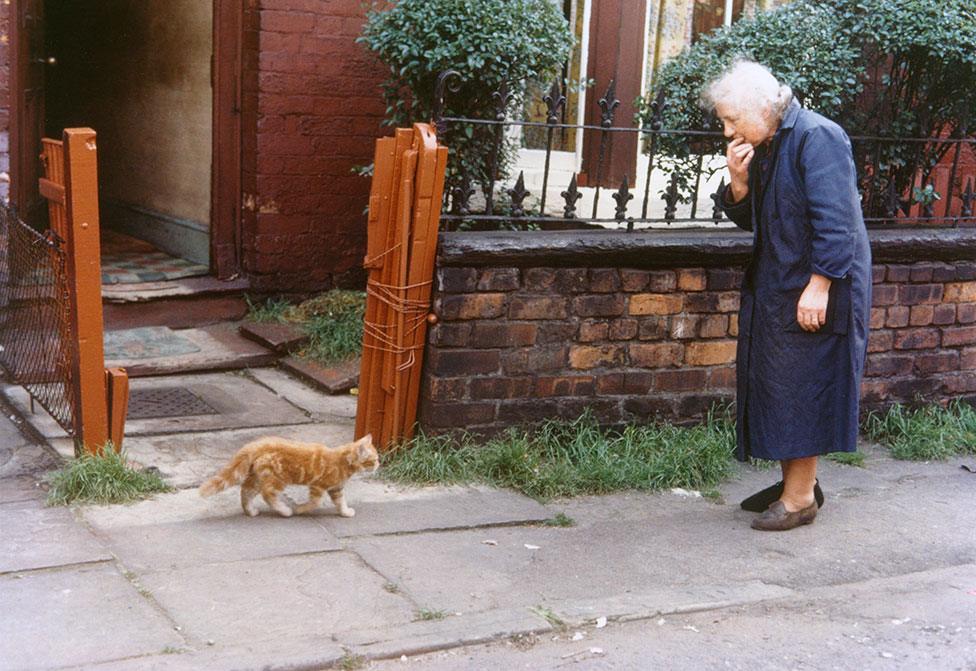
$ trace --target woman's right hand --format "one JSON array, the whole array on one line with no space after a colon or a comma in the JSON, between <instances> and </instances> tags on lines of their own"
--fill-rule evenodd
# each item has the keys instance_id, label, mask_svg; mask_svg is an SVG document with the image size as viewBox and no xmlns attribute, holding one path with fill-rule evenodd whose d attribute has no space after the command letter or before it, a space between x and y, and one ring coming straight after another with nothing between
<instances>
[{"instance_id":1,"label":"woman's right hand","mask_svg":"<svg viewBox=\"0 0 976 671\"><path fill-rule=\"evenodd\" d=\"M739 138L735 138L729 144L727 150L727 163L730 174L730 184L731 194L735 202L739 202L747 196L749 191L748 180L748 169L755 152L754 146Z\"/></svg>"}]
</instances>

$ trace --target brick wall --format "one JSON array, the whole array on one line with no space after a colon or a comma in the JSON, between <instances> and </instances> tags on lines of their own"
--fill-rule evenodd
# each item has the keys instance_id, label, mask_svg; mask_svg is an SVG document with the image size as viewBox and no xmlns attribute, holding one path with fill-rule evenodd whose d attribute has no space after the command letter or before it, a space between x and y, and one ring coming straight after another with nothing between
<instances>
[{"instance_id":1,"label":"brick wall","mask_svg":"<svg viewBox=\"0 0 976 671\"><path fill-rule=\"evenodd\" d=\"M357 281L365 247L365 206L368 200L369 180L352 173L352 167L371 163L385 108L379 87L385 71L362 46L355 43L364 19L364 4L359 0L250 0L245 11L244 156L244 265L255 289L309 291Z\"/></svg>"},{"instance_id":2,"label":"brick wall","mask_svg":"<svg viewBox=\"0 0 976 671\"><path fill-rule=\"evenodd\" d=\"M429 332L420 421L430 431L461 428L491 432L506 426L552 417L573 418L589 407L607 424L644 421L655 416L680 420L698 419L714 403L734 399L738 296L742 272L738 267L664 269L516 267L440 267L437 276L434 310L440 320ZM917 393L931 399L966 397L976 400L976 262L936 263L875 266L875 305L871 314L872 330L863 398L866 407L913 399Z\"/></svg>"}]
</instances>

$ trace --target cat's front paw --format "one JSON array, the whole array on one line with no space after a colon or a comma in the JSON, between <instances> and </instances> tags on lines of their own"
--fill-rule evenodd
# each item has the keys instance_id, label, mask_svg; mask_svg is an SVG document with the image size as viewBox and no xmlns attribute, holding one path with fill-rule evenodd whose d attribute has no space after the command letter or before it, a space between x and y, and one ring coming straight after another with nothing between
<instances>
[{"instance_id":1,"label":"cat's front paw","mask_svg":"<svg viewBox=\"0 0 976 671\"><path fill-rule=\"evenodd\" d=\"M355 509L347 507L339 510L339 515L343 517L351 517L355 516Z\"/></svg>"},{"instance_id":2,"label":"cat's front paw","mask_svg":"<svg viewBox=\"0 0 976 671\"><path fill-rule=\"evenodd\" d=\"M260 510L255 506L250 506L248 507L244 507L244 513L249 517L254 517L258 515Z\"/></svg>"}]
</instances>

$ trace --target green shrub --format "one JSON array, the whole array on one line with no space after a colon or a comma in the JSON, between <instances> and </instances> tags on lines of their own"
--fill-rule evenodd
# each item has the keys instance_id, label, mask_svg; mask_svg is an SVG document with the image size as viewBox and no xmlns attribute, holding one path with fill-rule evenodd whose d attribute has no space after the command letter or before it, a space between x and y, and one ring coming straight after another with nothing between
<instances>
[{"instance_id":1,"label":"green shrub","mask_svg":"<svg viewBox=\"0 0 976 671\"><path fill-rule=\"evenodd\" d=\"M708 35L662 67L655 80L653 93L638 102L638 122L649 127L653 117L651 103L659 90L667 97L659 117L663 128L721 130L715 118L701 108L700 97L703 87L738 57L747 57L767 65L777 78L791 86L805 106L839 122L851 135L877 135L891 137L936 137L968 129L972 135L976 97L976 5L970 0L798 0L775 10L763 12ZM664 164L676 168L684 191L694 174L693 164L699 152L724 154L724 142L716 140L691 144L686 137L664 136L657 141ZM874 189L885 188L889 170L893 172L898 193L905 194L913 174L915 145L886 144L880 156L880 175ZM941 159L949 145L927 147L917 161L925 172Z\"/></svg>"},{"instance_id":2,"label":"green shrub","mask_svg":"<svg viewBox=\"0 0 976 671\"><path fill-rule=\"evenodd\" d=\"M498 107L491 94L507 83L511 96L502 111L521 109L525 87L532 82L550 83L566 60L574 39L557 5L550 0L400 0L391 6L384 2L371 7L360 40L390 68L389 78L384 85L388 124L402 127L432 118L436 82L440 73L453 69L459 73L458 90L446 95L444 115L495 120ZM483 125L454 126L440 139L453 149L448 167L449 184L456 183L463 171L473 184L486 184L491 178L491 148L495 140L495 127ZM504 141L497 159L497 175L506 175L514 150L511 142Z\"/></svg>"}]
</instances>

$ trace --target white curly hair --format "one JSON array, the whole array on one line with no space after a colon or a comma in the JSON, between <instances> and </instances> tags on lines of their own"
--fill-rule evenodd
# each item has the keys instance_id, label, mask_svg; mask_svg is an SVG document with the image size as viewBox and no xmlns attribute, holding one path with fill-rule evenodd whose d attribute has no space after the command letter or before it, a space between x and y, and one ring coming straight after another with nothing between
<instances>
[{"instance_id":1,"label":"white curly hair","mask_svg":"<svg viewBox=\"0 0 976 671\"><path fill-rule=\"evenodd\" d=\"M779 82L768 68L754 61L741 58L735 60L729 68L705 87L702 93L702 101L709 110L714 110L717 104L731 108L743 116L750 117L757 121L763 121L767 114L777 120L781 119L793 96L791 88Z\"/></svg>"}]
</instances>

